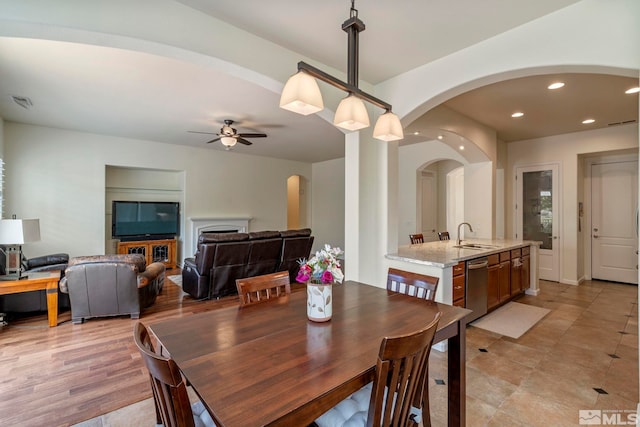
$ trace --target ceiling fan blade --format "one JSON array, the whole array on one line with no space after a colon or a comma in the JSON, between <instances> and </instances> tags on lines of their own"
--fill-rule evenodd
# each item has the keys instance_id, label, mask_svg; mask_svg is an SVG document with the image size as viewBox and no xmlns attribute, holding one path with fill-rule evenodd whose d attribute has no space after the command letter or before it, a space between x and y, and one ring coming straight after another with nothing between
<instances>
[{"instance_id":1,"label":"ceiling fan blade","mask_svg":"<svg viewBox=\"0 0 640 427\"><path fill-rule=\"evenodd\" d=\"M221 138L219 137L217 138L216 138L212 140L206 142L207 144L215 142L220 140Z\"/></svg>"},{"instance_id":2,"label":"ceiling fan blade","mask_svg":"<svg viewBox=\"0 0 640 427\"><path fill-rule=\"evenodd\" d=\"M236 136L247 138L258 138L267 137L267 135L263 133L240 133Z\"/></svg>"},{"instance_id":3,"label":"ceiling fan blade","mask_svg":"<svg viewBox=\"0 0 640 427\"><path fill-rule=\"evenodd\" d=\"M217 135L217 133L208 132L192 131L186 131L189 133L206 134Z\"/></svg>"},{"instance_id":4,"label":"ceiling fan blade","mask_svg":"<svg viewBox=\"0 0 640 427\"><path fill-rule=\"evenodd\" d=\"M237 142L238 142L245 145L252 145L252 142L249 141L239 136L236 137Z\"/></svg>"}]
</instances>

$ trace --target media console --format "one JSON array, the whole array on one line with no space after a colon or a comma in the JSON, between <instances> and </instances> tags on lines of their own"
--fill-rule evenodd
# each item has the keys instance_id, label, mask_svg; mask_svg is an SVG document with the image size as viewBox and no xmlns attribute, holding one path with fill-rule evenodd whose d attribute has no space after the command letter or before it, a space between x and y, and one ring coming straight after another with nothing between
<instances>
[{"instance_id":1,"label":"media console","mask_svg":"<svg viewBox=\"0 0 640 427\"><path fill-rule=\"evenodd\" d=\"M167 269L171 269L176 268L177 261L176 238L171 239L153 240L123 241L119 242L117 250L118 254L141 254L145 257L147 265L156 262L162 262Z\"/></svg>"}]
</instances>

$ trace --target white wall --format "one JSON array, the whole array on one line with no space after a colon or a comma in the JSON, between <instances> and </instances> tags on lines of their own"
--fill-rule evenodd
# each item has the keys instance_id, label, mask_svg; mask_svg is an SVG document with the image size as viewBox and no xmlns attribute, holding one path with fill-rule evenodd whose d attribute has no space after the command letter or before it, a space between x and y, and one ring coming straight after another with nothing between
<instances>
[{"instance_id":1,"label":"white wall","mask_svg":"<svg viewBox=\"0 0 640 427\"><path fill-rule=\"evenodd\" d=\"M345 206L345 162L342 158L313 164L311 182L312 201L311 208L311 222L315 237L313 248L313 253L327 244L345 249L345 242L344 238L345 216L344 212Z\"/></svg>"},{"instance_id":2,"label":"white wall","mask_svg":"<svg viewBox=\"0 0 640 427\"><path fill-rule=\"evenodd\" d=\"M3 194L4 186L3 171L0 171L0 219L4 218L4 199ZM4 119L0 116L0 159L4 160Z\"/></svg>"},{"instance_id":3,"label":"white wall","mask_svg":"<svg viewBox=\"0 0 640 427\"><path fill-rule=\"evenodd\" d=\"M494 222L493 213L493 199L494 187L492 169L493 171L493 162L483 162L465 165L464 170L464 205L465 221L470 223L473 228L473 233L466 229L464 234L467 238L472 237L489 239L493 237L493 226Z\"/></svg>"},{"instance_id":4,"label":"white wall","mask_svg":"<svg viewBox=\"0 0 640 427\"><path fill-rule=\"evenodd\" d=\"M626 149L638 149L638 124L633 124L590 131L580 132L524 141L514 142L507 144L506 190L505 197L508 214L506 218L507 228L507 236L514 237L514 176L516 167L554 162L560 165L560 175L562 207L561 215L560 246L562 253L560 271L560 281L564 283L577 284L584 273L582 264L579 260L583 255L579 241L577 221L578 201L584 199L580 193L582 173L579 167L579 158L581 154L605 152Z\"/></svg>"},{"instance_id":5,"label":"white wall","mask_svg":"<svg viewBox=\"0 0 640 427\"><path fill-rule=\"evenodd\" d=\"M139 140L121 138L6 122L4 148L8 164L6 174L6 214L14 213L21 217L40 217L42 241L24 246L27 256L34 256L56 252L67 252L72 256L105 253L105 177L106 165L180 171L185 171L185 200L182 219L188 227L188 217L228 217L251 216L250 230L281 230L286 228L287 189L286 179L295 174L311 179L312 172L311 164L196 148ZM323 211L319 209L314 215L314 222L321 227ZM190 236L186 232L181 238L183 247L191 247ZM321 243L326 237L313 231ZM343 207L339 205L335 210L339 212Z\"/></svg>"},{"instance_id":6,"label":"white wall","mask_svg":"<svg viewBox=\"0 0 640 427\"><path fill-rule=\"evenodd\" d=\"M466 160L454 149L438 141L427 141L421 143L402 146L399 148L398 165L398 184L396 189L398 200L398 245L404 245L409 244L409 234L413 234L417 229L416 219L417 205L417 180L416 175L417 171L427 164L442 160L452 159L466 165Z\"/></svg>"}]
</instances>

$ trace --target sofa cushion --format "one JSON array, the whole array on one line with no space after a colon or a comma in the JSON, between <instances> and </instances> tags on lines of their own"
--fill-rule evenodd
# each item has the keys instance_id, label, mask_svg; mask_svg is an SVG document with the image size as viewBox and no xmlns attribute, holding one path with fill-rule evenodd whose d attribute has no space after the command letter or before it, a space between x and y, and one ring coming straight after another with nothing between
<instances>
[{"instance_id":1,"label":"sofa cushion","mask_svg":"<svg viewBox=\"0 0 640 427\"><path fill-rule=\"evenodd\" d=\"M234 241L245 241L249 239L249 233L202 233L199 238L200 243L214 243Z\"/></svg>"},{"instance_id":2,"label":"sofa cushion","mask_svg":"<svg viewBox=\"0 0 640 427\"><path fill-rule=\"evenodd\" d=\"M280 236L284 238L293 237L301 237L310 236L311 234L311 229L307 228L303 229L291 230L281 231L280 232Z\"/></svg>"},{"instance_id":3,"label":"sofa cushion","mask_svg":"<svg viewBox=\"0 0 640 427\"><path fill-rule=\"evenodd\" d=\"M92 263L123 263L135 265L139 273L145 271L146 262L145 257L141 254L111 254L109 255L102 255L86 256L74 257L69 260L69 267L76 265Z\"/></svg>"},{"instance_id":4,"label":"sofa cushion","mask_svg":"<svg viewBox=\"0 0 640 427\"><path fill-rule=\"evenodd\" d=\"M249 240L280 238L280 232L276 231L259 231L257 232L250 232L249 235Z\"/></svg>"},{"instance_id":5,"label":"sofa cushion","mask_svg":"<svg viewBox=\"0 0 640 427\"><path fill-rule=\"evenodd\" d=\"M45 266L48 266L58 264L67 264L69 260L69 255L65 253L59 253L37 257L31 258L26 260L26 264L28 269L33 269Z\"/></svg>"}]
</instances>

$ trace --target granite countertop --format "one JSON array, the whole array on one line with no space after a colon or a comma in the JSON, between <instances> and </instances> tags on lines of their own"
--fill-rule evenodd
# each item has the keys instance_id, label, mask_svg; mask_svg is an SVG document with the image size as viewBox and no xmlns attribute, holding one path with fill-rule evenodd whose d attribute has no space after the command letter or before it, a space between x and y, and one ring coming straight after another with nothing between
<instances>
[{"instance_id":1,"label":"granite countertop","mask_svg":"<svg viewBox=\"0 0 640 427\"><path fill-rule=\"evenodd\" d=\"M461 261L477 258L504 251L517 248L534 245L539 246L541 242L517 240L473 239L464 239L461 245L478 245L475 247L456 247L456 240L425 242L427 243L400 246L396 253L387 254L386 258L390 259L427 265L443 268L449 267L454 265Z\"/></svg>"}]
</instances>

